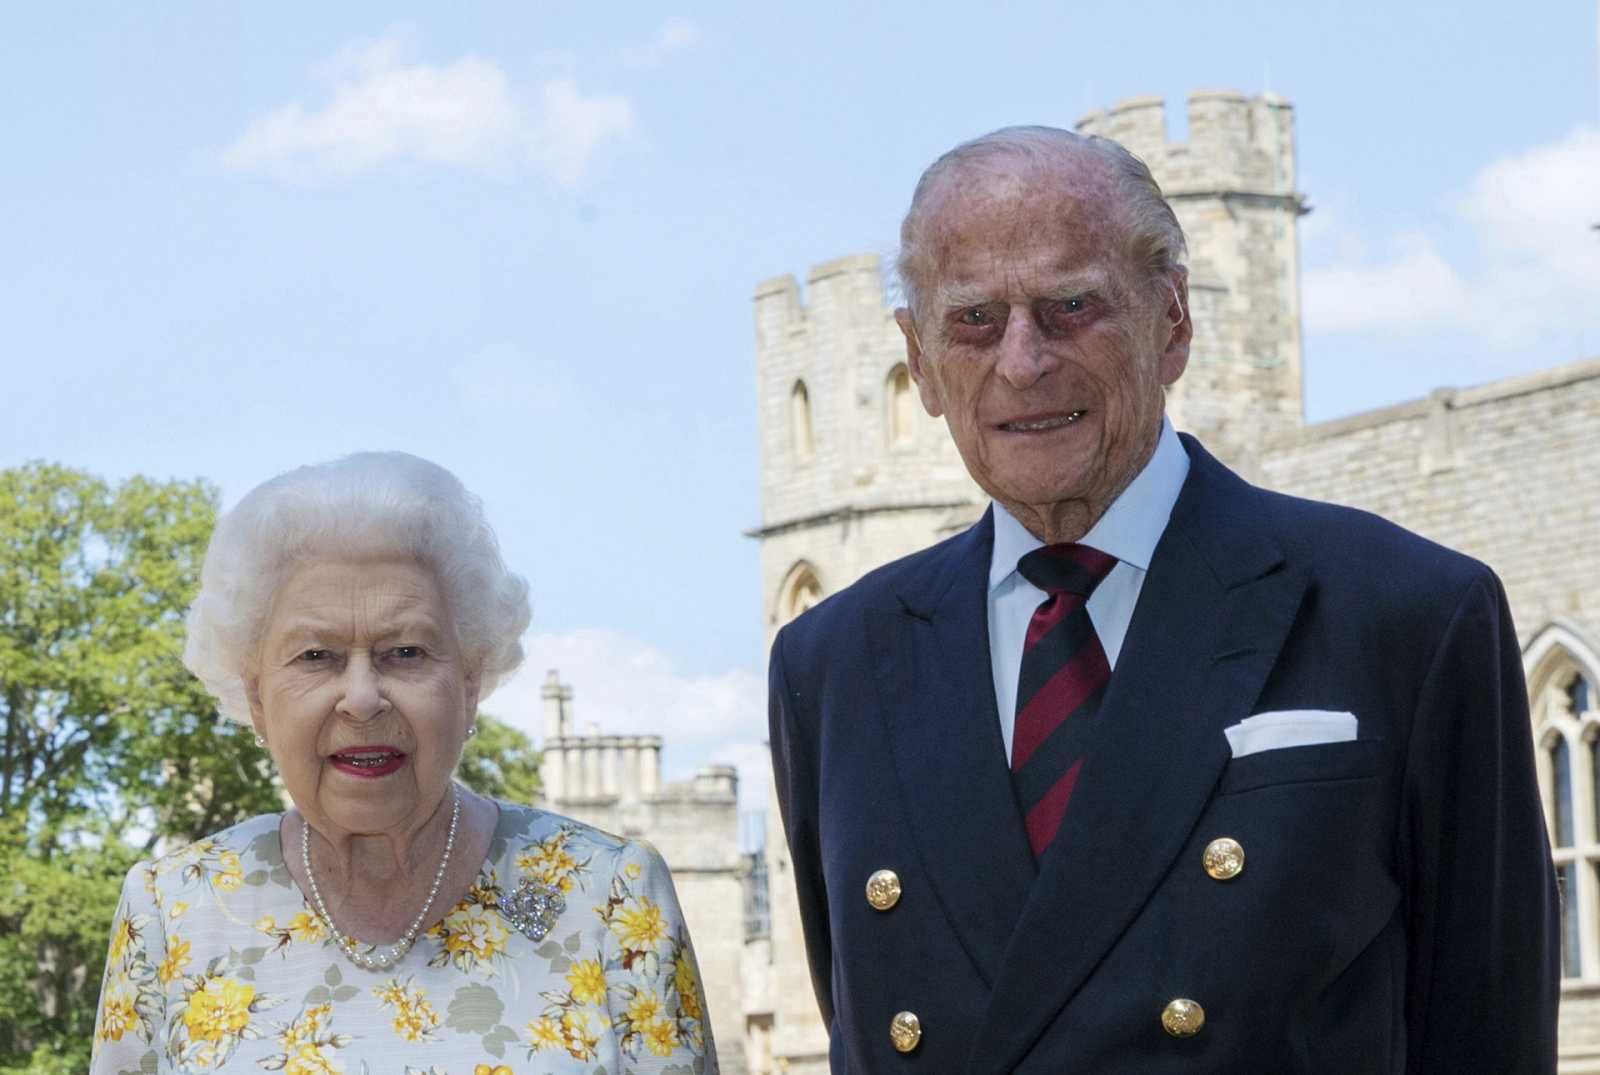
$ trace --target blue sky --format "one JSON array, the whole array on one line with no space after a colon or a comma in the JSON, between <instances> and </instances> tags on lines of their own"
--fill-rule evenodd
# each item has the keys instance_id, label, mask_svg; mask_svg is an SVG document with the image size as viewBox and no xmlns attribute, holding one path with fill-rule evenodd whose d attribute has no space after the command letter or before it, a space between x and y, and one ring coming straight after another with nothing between
<instances>
[{"instance_id":1,"label":"blue sky","mask_svg":"<svg viewBox=\"0 0 1600 1075\"><path fill-rule=\"evenodd\" d=\"M206 477L232 502L259 480L299 463L366 448L405 448L451 466L486 502L513 565L530 577L536 601L528 670L488 707L537 729L536 684L552 665L575 685L580 722L667 734L675 770L714 756L741 762L755 790L764 701L756 548L740 532L758 521L750 292L757 281L849 253L891 250L899 217L920 168L955 141L1009 122L1065 124L1126 96L1165 94L1174 138L1182 138L1181 99L1193 88L1273 89L1296 105L1301 187L1316 210L1302 223L1307 409L1314 420L1600 354L1600 106L1595 6L1553 2L1521 10L1470 2L1293 10L1280 3L751 5L279 4L258 13L216 4L26 6L10 11L0 53L6 167L0 170L0 467L42 457L112 476Z\"/></svg>"}]
</instances>

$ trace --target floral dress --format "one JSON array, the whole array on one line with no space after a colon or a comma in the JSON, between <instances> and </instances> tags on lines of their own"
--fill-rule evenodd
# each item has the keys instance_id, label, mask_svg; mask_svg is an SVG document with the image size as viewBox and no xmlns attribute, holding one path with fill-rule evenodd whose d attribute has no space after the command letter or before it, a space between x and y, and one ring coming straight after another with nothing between
<instances>
[{"instance_id":1,"label":"floral dress","mask_svg":"<svg viewBox=\"0 0 1600 1075\"><path fill-rule=\"evenodd\" d=\"M513 1075L549 1073L715 1075L716 1066L697 967L667 868L654 849L539 810L501 803L499 822L477 880L464 898L422 935L400 963L384 971L364 971L347 960L288 874L279 838L279 815L260 816L131 870L115 917L95 1033L92 1075L268 1070L297 1075ZM540 923L502 912L501 896L519 891L561 892L565 906L551 908Z\"/></svg>"}]
</instances>

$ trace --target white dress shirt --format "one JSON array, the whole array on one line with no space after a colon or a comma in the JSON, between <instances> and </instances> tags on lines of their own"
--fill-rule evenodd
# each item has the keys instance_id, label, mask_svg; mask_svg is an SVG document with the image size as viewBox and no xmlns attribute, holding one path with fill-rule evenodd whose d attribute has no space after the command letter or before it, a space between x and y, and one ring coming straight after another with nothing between
<instances>
[{"instance_id":1,"label":"white dress shirt","mask_svg":"<svg viewBox=\"0 0 1600 1075\"><path fill-rule=\"evenodd\" d=\"M1153 554L1168 521L1189 469L1189 459L1171 424L1164 418L1156 448L1147 464L1079 542L1108 554L1118 561L1090 598L1086 607L1112 670L1115 666ZM999 720L1007 758L1012 748L1018 680L1027 627L1035 609L1049 596L1022 577L1016 569L1019 558L1043 544L997 502L993 504L994 536L988 595L990 653Z\"/></svg>"}]
</instances>

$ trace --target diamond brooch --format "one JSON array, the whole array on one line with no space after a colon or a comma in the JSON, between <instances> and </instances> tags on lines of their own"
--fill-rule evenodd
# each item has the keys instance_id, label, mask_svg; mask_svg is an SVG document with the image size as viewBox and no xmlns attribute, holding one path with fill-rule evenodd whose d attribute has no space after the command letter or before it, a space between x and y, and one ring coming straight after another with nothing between
<instances>
[{"instance_id":1,"label":"diamond brooch","mask_svg":"<svg viewBox=\"0 0 1600 1075\"><path fill-rule=\"evenodd\" d=\"M498 908L502 916L516 929L533 941L542 941L553 927L557 919L566 909L566 900L558 888L524 878L514 892L502 894L498 902Z\"/></svg>"}]
</instances>

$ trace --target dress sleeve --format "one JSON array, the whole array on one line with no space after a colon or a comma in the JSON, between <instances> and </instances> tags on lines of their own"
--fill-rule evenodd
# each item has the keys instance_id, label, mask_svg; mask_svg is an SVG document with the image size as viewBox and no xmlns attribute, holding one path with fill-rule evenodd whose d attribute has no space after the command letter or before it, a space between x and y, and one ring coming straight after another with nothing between
<instances>
[{"instance_id":1,"label":"dress sleeve","mask_svg":"<svg viewBox=\"0 0 1600 1075\"><path fill-rule=\"evenodd\" d=\"M164 925L155 896L154 864L142 861L131 869L124 882L113 924L99 1001L89 1075L138 1075L155 1064L166 1023L165 992L159 980L166 957Z\"/></svg>"},{"instance_id":2,"label":"dress sleeve","mask_svg":"<svg viewBox=\"0 0 1600 1075\"><path fill-rule=\"evenodd\" d=\"M715 1075L718 1069L698 965L668 868L657 851L645 844L630 842L619 849L605 907L597 909L606 926L602 942L608 1012L612 1030L630 1073L649 1075L687 1067L698 1075Z\"/></svg>"}]
</instances>

